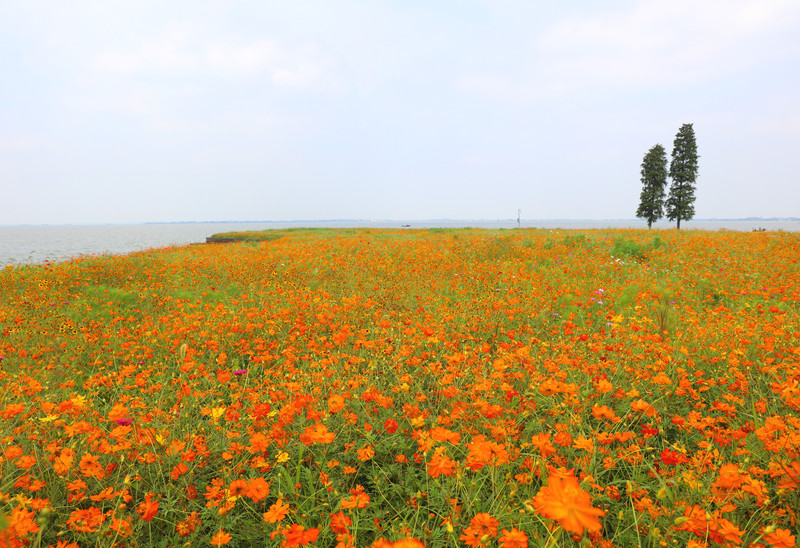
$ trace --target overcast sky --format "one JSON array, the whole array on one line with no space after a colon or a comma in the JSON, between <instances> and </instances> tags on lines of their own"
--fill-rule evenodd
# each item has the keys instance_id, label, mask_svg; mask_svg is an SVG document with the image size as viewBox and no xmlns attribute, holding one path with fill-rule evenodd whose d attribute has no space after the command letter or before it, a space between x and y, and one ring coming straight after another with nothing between
<instances>
[{"instance_id":1,"label":"overcast sky","mask_svg":"<svg viewBox=\"0 0 800 548\"><path fill-rule=\"evenodd\" d=\"M679 126L693 122L700 157L695 218L800 215L800 3L796 0L726 0L578 1L489 0L93 1L3 1L0 21L0 224L36 224L174 221L356 219L511 219L522 209L522 219L631 219L639 203L641 161L650 147L660 142L670 155Z\"/></svg>"}]
</instances>

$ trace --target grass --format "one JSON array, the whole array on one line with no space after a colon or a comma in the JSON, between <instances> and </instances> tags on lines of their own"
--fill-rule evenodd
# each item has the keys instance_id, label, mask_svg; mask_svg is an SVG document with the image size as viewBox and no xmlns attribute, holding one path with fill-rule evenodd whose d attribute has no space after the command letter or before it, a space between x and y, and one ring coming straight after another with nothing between
<instances>
[{"instance_id":1,"label":"grass","mask_svg":"<svg viewBox=\"0 0 800 548\"><path fill-rule=\"evenodd\" d=\"M246 242L217 246L191 246L3 269L0 281L0 544L37 546L420 546L642 546L731 545L795 546L800 482L800 234L786 233L635 231L292 229L254 233Z\"/></svg>"},{"instance_id":2,"label":"grass","mask_svg":"<svg viewBox=\"0 0 800 548\"><path fill-rule=\"evenodd\" d=\"M207 239L212 243L217 242L262 242L275 240L290 235L299 236L330 237L348 234L369 233L375 229L363 228L338 228L316 227L292 227L294 228L274 229L269 229L258 231L231 232L215 233Z\"/></svg>"}]
</instances>

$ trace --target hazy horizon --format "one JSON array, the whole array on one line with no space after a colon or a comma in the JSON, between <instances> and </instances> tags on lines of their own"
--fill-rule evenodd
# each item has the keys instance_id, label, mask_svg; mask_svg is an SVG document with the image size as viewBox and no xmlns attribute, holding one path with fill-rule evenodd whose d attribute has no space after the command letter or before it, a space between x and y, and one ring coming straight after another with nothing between
<instances>
[{"instance_id":1,"label":"hazy horizon","mask_svg":"<svg viewBox=\"0 0 800 548\"><path fill-rule=\"evenodd\" d=\"M58 223L34 223L0 224L4 227L43 226L55 227L62 226L92 226L113 225L111 226L162 224L285 224L308 223L346 223L350 222L369 223L400 223L404 222L419 223L433 223L437 222L458 223L478 222L483 223L517 223L517 218L509 217L505 218L484 218L466 219L444 218L413 219L365 218L297 219L267 220L261 219L224 220L149 221L131 222ZM633 222L640 223L646 228L646 220L634 217L625 218L546 218L534 219L520 218L521 223L533 223L540 222L544 223L563 222L577 223L584 222ZM752 216L732 218L694 218L690 220L682 220L682 225L707 222L790 221L800 221L800 217L757 217ZM675 225L675 222L663 218L655 221L654 226Z\"/></svg>"}]
</instances>

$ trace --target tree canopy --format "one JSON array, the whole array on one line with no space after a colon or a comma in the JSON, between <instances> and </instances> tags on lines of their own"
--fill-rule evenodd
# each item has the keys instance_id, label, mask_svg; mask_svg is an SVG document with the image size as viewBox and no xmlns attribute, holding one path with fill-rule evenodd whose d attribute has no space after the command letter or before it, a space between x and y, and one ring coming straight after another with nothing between
<instances>
[{"instance_id":1,"label":"tree canopy","mask_svg":"<svg viewBox=\"0 0 800 548\"><path fill-rule=\"evenodd\" d=\"M655 144L644 157L641 167L641 175L642 189L640 197L640 204L636 212L636 216L647 220L649 229L655 221L663 216L663 211L668 172L666 151L661 144Z\"/></svg>"},{"instance_id":2,"label":"tree canopy","mask_svg":"<svg viewBox=\"0 0 800 548\"><path fill-rule=\"evenodd\" d=\"M692 124L683 124L676 135L673 146L671 163L669 169L669 176L672 181L665 204L665 214L670 221L677 220L677 228L680 229L681 220L691 220L695 213L694 205L695 199L695 184L698 172L698 156L694 130Z\"/></svg>"}]
</instances>

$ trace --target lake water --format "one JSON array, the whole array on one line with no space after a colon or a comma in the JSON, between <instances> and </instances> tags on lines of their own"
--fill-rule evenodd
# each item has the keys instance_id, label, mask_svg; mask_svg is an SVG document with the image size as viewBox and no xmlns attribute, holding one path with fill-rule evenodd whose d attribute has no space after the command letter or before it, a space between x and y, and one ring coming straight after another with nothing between
<instances>
[{"instance_id":1,"label":"lake water","mask_svg":"<svg viewBox=\"0 0 800 548\"><path fill-rule=\"evenodd\" d=\"M517 228L517 222L512 220L484 221L357 221L344 221L229 223L168 223L113 225L50 225L0 226L0 268L16 264L32 264L63 260L82 255L123 254L152 248L205 242L206 237L219 232L258 230L297 227L352 227L397 228L409 224L410 228L463 227L496 228ZM682 230L720 230L751 231L757 228L771 230L800 231L800 221L692 221L683 223ZM642 220L544 220L538 221L522 220L521 228L570 229L647 228ZM674 229L674 223L662 222L654 224L655 229Z\"/></svg>"}]
</instances>

